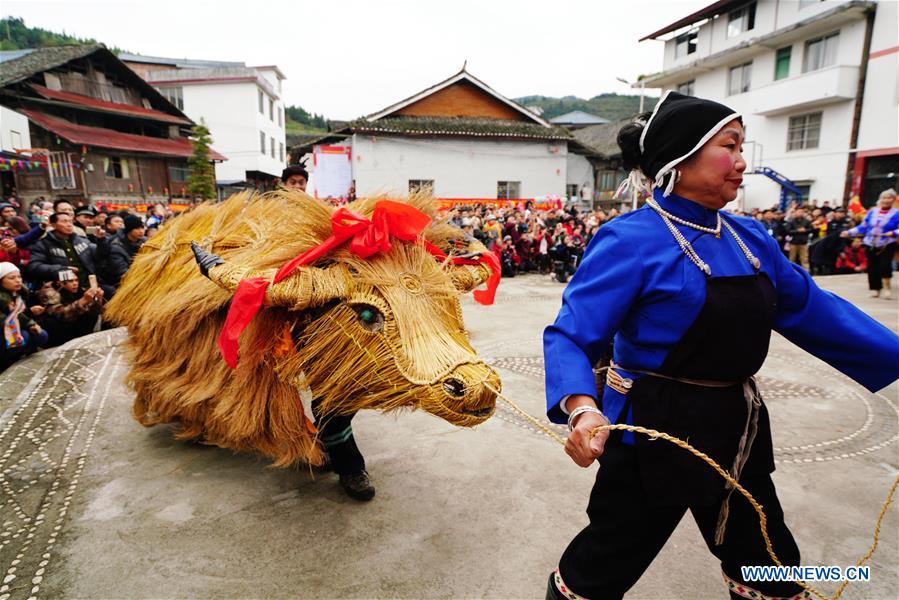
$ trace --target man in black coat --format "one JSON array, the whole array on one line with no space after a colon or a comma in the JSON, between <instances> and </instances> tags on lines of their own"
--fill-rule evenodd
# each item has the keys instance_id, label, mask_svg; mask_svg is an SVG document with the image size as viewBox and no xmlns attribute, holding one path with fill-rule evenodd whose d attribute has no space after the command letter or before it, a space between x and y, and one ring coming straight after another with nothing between
<instances>
[{"instance_id":1,"label":"man in black coat","mask_svg":"<svg viewBox=\"0 0 899 600\"><path fill-rule=\"evenodd\" d=\"M51 230L41 239L30 246L31 257L28 266L29 276L38 284L48 281L58 280L58 271L69 270L75 271L82 289L87 289L91 287L88 276L92 274L99 276L98 268L108 255L109 247L104 230L97 231L98 243L94 244L89 239L74 232L73 217L64 213L56 213L50 216ZM108 285L104 282L100 284L107 298L111 298L115 291L114 287Z\"/></svg>"},{"instance_id":2,"label":"man in black coat","mask_svg":"<svg viewBox=\"0 0 899 600\"><path fill-rule=\"evenodd\" d=\"M790 243L789 260L800 265L807 270L809 270L809 258L808 254L809 242L809 238L812 231L811 221L806 217L804 208L800 206L795 208L792 217L788 219L786 224L787 232L790 237Z\"/></svg>"},{"instance_id":3,"label":"man in black coat","mask_svg":"<svg viewBox=\"0 0 899 600\"><path fill-rule=\"evenodd\" d=\"M123 219L124 225L120 235L116 235L109 244L109 255L106 261L104 274L108 282L116 286L120 285L122 278L130 267L134 257L144 242L145 228L141 218L133 215L128 215Z\"/></svg>"}]
</instances>

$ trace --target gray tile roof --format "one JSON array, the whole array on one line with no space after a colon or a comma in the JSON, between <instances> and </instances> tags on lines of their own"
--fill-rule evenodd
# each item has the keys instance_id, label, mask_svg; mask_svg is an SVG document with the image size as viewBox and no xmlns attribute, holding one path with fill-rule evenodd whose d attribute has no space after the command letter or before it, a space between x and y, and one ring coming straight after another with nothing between
<instances>
[{"instance_id":1,"label":"gray tile roof","mask_svg":"<svg viewBox=\"0 0 899 600\"><path fill-rule=\"evenodd\" d=\"M90 44L87 45L49 47L27 50L10 51L10 58L4 57L0 66L0 86L5 86L25 80L38 73L46 71L67 63L73 60L87 56L101 50L109 51L99 44Z\"/></svg>"},{"instance_id":2,"label":"gray tile roof","mask_svg":"<svg viewBox=\"0 0 899 600\"><path fill-rule=\"evenodd\" d=\"M559 125L587 125L608 123L609 120L594 114L579 110L575 110L550 119L551 123Z\"/></svg>"},{"instance_id":3,"label":"gray tile roof","mask_svg":"<svg viewBox=\"0 0 899 600\"><path fill-rule=\"evenodd\" d=\"M562 127L546 127L534 122L515 121L486 118L458 117L389 117L372 121L361 119L348 123L346 129L354 132L367 133L391 133L403 135L440 136L464 136L494 138L506 138L552 140L571 140L571 134Z\"/></svg>"},{"instance_id":4,"label":"gray tile roof","mask_svg":"<svg viewBox=\"0 0 899 600\"><path fill-rule=\"evenodd\" d=\"M580 143L606 158L614 158L620 156L620 149L617 143L617 136L619 131L622 127L633 119L633 117L629 117L615 122L609 122L601 124L588 126L574 131L571 133Z\"/></svg>"}]
</instances>

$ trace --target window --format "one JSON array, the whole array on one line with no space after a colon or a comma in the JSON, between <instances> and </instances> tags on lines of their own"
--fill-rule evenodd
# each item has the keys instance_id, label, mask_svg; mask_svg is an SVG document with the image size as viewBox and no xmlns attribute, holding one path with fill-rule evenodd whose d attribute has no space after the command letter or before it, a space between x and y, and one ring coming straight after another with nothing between
<instances>
[{"instance_id":1,"label":"window","mask_svg":"<svg viewBox=\"0 0 899 600\"><path fill-rule=\"evenodd\" d=\"M598 191L615 191L619 185L624 176L620 171L612 170L603 170L597 172Z\"/></svg>"},{"instance_id":2,"label":"window","mask_svg":"<svg viewBox=\"0 0 899 600\"><path fill-rule=\"evenodd\" d=\"M173 182L187 182L189 175L189 167L173 166L169 166L169 170L170 180Z\"/></svg>"},{"instance_id":3,"label":"window","mask_svg":"<svg viewBox=\"0 0 899 600\"><path fill-rule=\"evenodd\" d=\"M283 126L283 108L279 108L277 112L278 112L278 123L279 127Z\"/></svg>"},{"instance_id":4,"label":"window","mask_svg":"<svg viewBox=\"0 0 899 600\"><path fill-rule=\"evenodd\" d=\"M274 103L273 99L269 99L269 114L270 120L274 121Z\"/></svg>"},{"instance_id":5,"label":"window","mask_svg":"<svg viewBox=\"0 0 899 600\"><path fill-rule=\"evenodd\" d=\"M675 45L675 58L679 58L696 52L697 46L697 40L698 32L694 30L681 35L676 38Z\"/></svg>"},{"instance_id":6,"label":"window","mask_svg":"<svg viewBox=\"0 0 899 600\"><path fill-rule=\"evenodd\" d=\"M515 199L520 198L520 181L498 181L497 188L497 199Z\"/></svg>"},{"instance_id":7,"label":"window","mask_svg":"<svg viewBox=\"0 0 899 600\"><path fill-rule=\"evenodd\" d=\"M179 110L183 110L184 106L183 97L183 92L182 87L178 86L176 87L161 87L157 88L161 95L165 97L170 102L176 106Z\"/></svg>"},{"instance_id":8,"label":"window","mask_svg":"<svg viewBox=\"0 0 899 600\"><path fill-rule=\"evenodd\" d=\"M694 96L695 94L694 87L695 89L695 80L691 80L680 84L676 87L676 91L679 93L690 96Z\"/></svg>"},{"instance_id":9,"label":"window","mask_svg":"<svg viewBox=\"0 0 899 600\"><path fill-rule=\"evenodd\" d=\"M578 184L566 184L566 195L569 200L573 199L577 199L578 195Z\"/></svg>"},{"instance_id":10,"label":"window","mask_svg":"<svg viewBox=\"0 0 899 600\"><path fill-rule=\"evenodd\" d=\"M814 149L819 147L822 113L819 112L802 115L789 118L787 151L797 150Z\"/></svg>"},{"instance_id":11,"label":"window","mask_svg":"<svg viewBox=\"0 0 899 600\"><path fill-rule=\"evenodd\" d=\"M792 46L788 46L783 48L778 49L776 53L775 72L774 79L777 80L783 79L789 77Z\"/></svg>"},{"instance_id":12,"label":"window","mask_svg":"<svg viewBox=\"0 0 899 600\"><path fill-rule=\"evenodd\" d=\"M734 37L739 35L754 28L754 24L756 4L753 2L728 14L727 37Z\"/></svg>"},{"instance_id":13,"label":"window","mask_svg":"<svg viewBox=\"0 0 899 600\"><path fill-rule=\"evenodd\" d=\"M106 178L125 179L130 178L127 159L123 159L120 157L104 157L103 160L104 170Z\"/></svg>"},{"instance_id":14,"label":"window","mask_svg":"<svg viewBox=\"0 0 899 600\"><path fill-rule=\"evenodd\" d=\"M409 180L408 185L409 193L415 193L420 192L433 194L434 184L434 180Z\"/></svg>"},{"instance_id":15,"label":"window","mask_svg":"<svg viewBox=\"0 0 899 600\"><path fill-rule=\"evenodd\" d=\"M265 154L265 146L266 136L264 132L260 132L260 150L263 155Z\"/></svg>"},{"instance_id":16,"label":"window","mask_svg":"<svg viewBox=\"0 0 899 600\"><path fill-rule=\"evenodd\" d=\"M805 45L803 72L807 72L817 70L825 67L834 65L836 61L837 50L839 31L823 37L808 40Z\"/></svg>"},{"instance_id":17,"label":"window","mask_svg":"<svg viewBox=\"0 0 899 600\"><path fill-rule=\"evenodd\" d=\"M260 114L264 114L264 95L262 91L258 89L258 106Z\"/></svg>"},{"instance_id":18,"label":"window","mask_svg":"<svg viewBox=\"0 0 899 600\"><path fill-rule=\"evenodd\" d=\"M279 143L279 159L282 163L284 160L284 145L283 143Z\"/></svg>"},{"instance_id":19,"label":"window","mask_svg":"<svg viewBox=\"0 0 899 600\"><path fill-rule=\"evenodd\" d=\"M728 91L728 95L733 95L743 93L749 91L751 82L751 71L752 63L750 62L731 68L729 74Z\"/></svg>"},{"instance_id":20,"label":"window","mask_svg":"<svg viewBox=\"0 0 899 600\"><path fill-rule=\"evenodd\" d=\"M275 156L275 141L274 137L270 137L270 154L273 159Z\"/></svg>"},{"instance_id":21,"label":"window","mask_svg":"<svg viewBox=\"0 0 899 600\"><path fill-rule=\"evenodd\" d=\"M73 165L75 161L74 153L56 152L50 152L48 156L48 162L50 177L51 189L75 189L76 187Z\"/></svg>"}]
</instances>

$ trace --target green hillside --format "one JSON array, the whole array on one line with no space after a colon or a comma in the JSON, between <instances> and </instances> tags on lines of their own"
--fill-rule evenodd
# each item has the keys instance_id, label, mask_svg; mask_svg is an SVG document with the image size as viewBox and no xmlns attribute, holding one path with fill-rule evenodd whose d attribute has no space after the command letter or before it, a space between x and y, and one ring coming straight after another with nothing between
<instances>
[{"instance_id":1,"label":"green hillside","mask_svg":"<svg viewBox=\"0 0 899 600\"><path fill-rule=\"evenodd\" d=\"M543 109L543 117L549 119L571 111L580 110L603 117L613 122L638 113L640 101L639 95L621 95L613 93L599 94L591 99L584 99L573 96L567 96L560 98L536 95L516 98L516 102L525 106L538 106ZM644 111L652 110L657 100L655 97L645 97Z\"/></svg>"},{"instance_id":2,"label":"green hillside","mask_svg":"<svg viewBox=\"0 0 899 600\"><path fill-rule=\"evenodd\" d=\"M69 45L96 44L96 40L88 38L80 38L63 33L59 33L35 27L28 27L22 18L14 17L7 17L0 20L0 50L12 50ZM122 52L117 48L109 48L114 52Z\"/></svg>"}]
</instances>

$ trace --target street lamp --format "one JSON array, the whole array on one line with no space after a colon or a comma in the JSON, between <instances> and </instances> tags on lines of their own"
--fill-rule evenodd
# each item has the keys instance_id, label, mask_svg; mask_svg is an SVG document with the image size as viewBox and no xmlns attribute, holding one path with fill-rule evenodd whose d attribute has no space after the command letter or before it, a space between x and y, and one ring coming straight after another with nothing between
<instances>
[{"instance_id":1,"label":"street lamp","mask_svg":"<svg viewBox=\"0 0 899 600\"><path fill-rule=\"evenodd\" d=\"M640 105L639 112L642 114L644 111L644 99L645 85L642 80L638 80L640 91ZM616 77L616 80L632 87L638 84L633 84L626 79L621 77Z\"/></svg>"}]
</instances>

